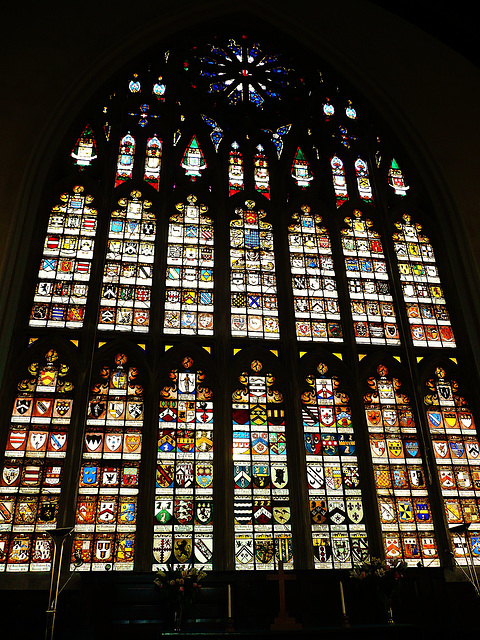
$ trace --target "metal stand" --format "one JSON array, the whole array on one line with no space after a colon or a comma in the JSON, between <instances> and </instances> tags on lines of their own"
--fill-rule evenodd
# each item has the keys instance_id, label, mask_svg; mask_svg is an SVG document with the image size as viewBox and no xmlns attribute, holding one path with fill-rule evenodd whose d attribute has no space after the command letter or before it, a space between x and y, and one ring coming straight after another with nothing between
<instances>
[{"instance_id":1,"label":"metal stand","mask_svg":"<svg viewBox=\"0 0 480 640\"><path fill-rule=\"evenodd\" d=\"M465 545L469 554L464 554L467 561L467 570L464 569L462 565L459 564L454 556L456 564L460 569L474 588L476 597L480 597L480 583L475 567L473 555L471 549L471 545L468 538L468 530L470 526L470 523L466 523L451 528L448 530L452 533L463 535L463 540L462 546L465 551Z\"/></svg>"},{"instance_id":2,"label":"metal stand","mask_svg":"<svg viewBox=\"0 0 480 640\"><path fill-rule=\"evenodd\" d=\"M47 614L45 640L53 640L57 607L57 603L59 592L59 587L64 544L66 540L73 530L73 527L63 527L65 528L52 529L47 531L54 543L52 564L50 586Z\"/></svg>"}]
</instances>

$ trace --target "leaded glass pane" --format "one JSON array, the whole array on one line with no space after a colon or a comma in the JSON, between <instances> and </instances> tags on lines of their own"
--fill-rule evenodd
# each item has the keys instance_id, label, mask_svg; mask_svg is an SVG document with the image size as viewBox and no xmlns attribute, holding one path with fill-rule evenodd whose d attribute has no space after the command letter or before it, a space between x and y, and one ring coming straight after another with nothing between
<instances>
[{"instance_id":1,"label":"leaded glass pane","mask_svg":"<svg viewBox=\"0 0 480 640\"><path fill-rule=\"evenodd\" d=\"M393 235L395 249L407 314L409 320L412 339L415 346L443 347L455 347L455 341L449 317L432 246L428 238L421 233L422 228L420 224L412 222L411 217L406 213L400 222L395 225L399 231Z\"/></svg>"},{"instance_id":2,"label":"leaded glass pane","mask_svg":"<svg viewBox=\"0 0 480 640\"><path fill-rule=\"evenodd\" d=\"M335 275L330 240L327 230L321 226L322 218L316 214L311 214L309 206L303 205L301 214L292 215L294 222L289 227L289 242L295 312L296 335L298 340L342 341L343 336Z\"/></svg>"},{"instance_id":3,"label":"leaded glass pane","mask_svg":"<svg viewBox=\"0 0 480 640\"><path fill-rule=\"evenodd\" d=\"M181 166L185 171L185 175L189 177L192 182L196 180L197 177L201 177L201 171L205 170L207 166L203 153L200 147L196 136L193 136L188 147L186 148L181 162Z\"/></svg>"},{"instance_id":4,"label":"leaded glass pane","mask_svg":"<svg viewBox=\"0 0 480 640\"><path fill-rule=\"evenodd\" d=\"M75 160L75 164L82 169L91 165L92 161L97 158L97 150L94 136L91 127L87 125L78 139L71 153L71 157Z\"/></svg>"},{"instance_id":5,"label":"leaded glass pane","mask_svg":"<svg viewBox=\"0 0 480 640\"><path fill-rule=\"evenodd\" d=\"M296 154L292 165L291 174L293 178L298 186L304 189L309 186L310 182L314 179L314 177L311 171L310 166L304 155L303 151L299 148L297 148Z\"/></svg>"},{"instance_id":6,"label":"leaded glass pane","mask_svg":"<svg viewBox=\"0 0 480 640\"><path fill-rule=\"evenodd\" d=\"M234 488L235 569L273 570L281 559L286 569L293 567L292 537L290 520L291 512L289 497L289 478L285 429L285 414L282 394L275 387L275 377L270 373L262 373L263 366L259 360L253 360L250 372L242 373L239 379L241 386L235 390L232 397Z\"/></svg>"},{"instance_id":7,"label":"leaded glass pane","mask_svg":"<svg viewBox=\"0 0 480 640\"><path fill-rule=\"evenodd\" d=\"M355 163L355 171L356 173L358 190L360 198L367 204L373 204L373 200L372 189L369 176L369 172L367 163L362 158L358 158Z\"/></svg>"},{"instance_id":8,"label":"leaded glass pane","mask_svg":"<svg viewBox=\"0 0 480 640\"><path fill-rule=\"evenodd\" d=\"M348 194L343 161L337 156L331 157L331 164L336 203L337 208L339 207L348 200Z\"/></svg>"},{"instance_id":9,"label":"leaded glass pane","mask_svg":"<svg viewBox=\"0 0 480 640\"><path fill-rule=\"evenodd\" d=\"M369 220L362 219L362 213L355 209L353 218L346 218L347 227L341 231L352 314L356 342L362 344L384 344L393 345L400 344L400 341L388 276L387 266L379 233L373 229L373 223Z\"/></svg>"},{"instance_id":10,"label":"leaded glass pane","mask_svg":"<svg viewBox=\"0 0 480 640\"><path fill-rule=\"evenodd\" d=\"M466 399L458 394L459 388L457 381L448 378L445 370L441 367L437 367L434 376L426 382L427 392L424 397L427 419L432 441L437 470L448 525L452 530L450 534L456 563L460 565L474 564L480 564L480 518L478 505L480 496L480 446L476 431L474 418ZM453 531L461 525L467 525L463 532Z\"/></svg>"},{"instance_id":11,"label":"leaded glass pane","mask_svg":"<svg viewBox=\"0 0 480 640\"><path fill-rule=\"evenodd\" d=\"M34 302L30 316L30 327L56 327L79 328L83 326L94 248L97 223L97 210L92 207L93 197L89 195L84 195L84 187L76 185L71 192L60 195L60 204L53 207L49 219L34 297Z\"/></svg>"},{"instance_id":12,"label":"leaded glass pane","mask_svg":"<svg viewBox=\"0 0 480 640\"><path fill-rule=\"evenodd\" d=\"M204 373L194 367L193 359L185 356L180 367L171 372L169 385L161 390L160 399L154 521L153 569L165 568L169 565L178 566L187 564L204 569L212 569L213 555L213 442L214 424L212 391L206 386Z\"/></svg>"},{"instance_id":13,"label":"leaded glass pane","mask_svg":"<svg viewBox=\"0 0 480 640\"><path fill-rule=\"evenodd\" d=\"M208 206L196 204L197 199L193 194L187 198L188 204L179 203L175 206L179 212L170 217L168 237L164 333L209 335L213 335L214 281L214 234L212 220L205 215L208 210Z\"/></svg>"},{"instance_id":14,"label":"leaded glass pane","mask_svg":"<svg viewBox=\"0 0 480 640\"><path fill-rule=\"evenodd\" d=\"M406 183L403 173L400 168L398 164L394 158L392 158L389 169L388 174L388 184L393 188L396 195L403 196L407 195L407 191L410 187Z\"/></svg>"},{"instance_id":15,"label":"leaded glass pane","mask_svg":"<svg viewBox=\"0 0 480 640\"><path fill-rule=\"evenodd\" d=\"M310 517L315 569L348 568L368 558L368 543L365 523L356 445L349 398L340 388L339 380L334 376L327 376L328 368L321 362L317 368L318 374L308 376L306 380L310 388L302 394L302 410Z\"/></svg>"},{"instance_id":16,"label":"leaded glass pane","mask_svg":"<svg viewBox=\"0 0 480 640\"><path fill-rule=\"evenodd\" d=\"M121 198L118 202L119 208L113 211L110 220L106 257L101 295L98 328L104 330L147 332L149 327L152 276L155 248L156 225L155 216L150 210L151 202L142 198L141 192L133 190L129 197Z\"/></svg>"},{"instance_id":17,"label":"leaded glass pane","mask_svg":"<svg viewBox=\"0 0 480 640\"><path fill-rule=\"evenodd\" d=\"M51 348L40 362L32 362L28 369L28 377L18 384L11 417L11 424L7 439L3 469L0 479L0 571L14 572L35 571L50 571L52 559L52 539L44 532L57 527L57 514L63 478L63 470L73 403L73 385L68 377L69 367L61 362L56 351Z\"/></svg>"},{"instance_id":18,"label":"leaded glass pane","mask_svg":"<svg viewBox=\"0 0 480 640\"><path fill-rule=\"evenodd\" d=\"M264 150L262 145L257 145L257 152L254 158L254 176L255 188L257 192L263 194L266 198L270 199L270 183L268 163L267 159L263 152Z\"/></svg>"},{"instance_id":19,"label":"leaded glass pane","mask_svg":"<svg viewBox=\"0 0 480 640\"><path fill-rule=\"evenodd\" d=\"M254 338L279 338L279 329L277 303L277 295L272 227L270 223L264 222L265 211L255 210L255 201L246 201L246 209L235 209L241 220L233 220L230 225L231 304L232 308L231 322L232 336L246 336Z\"/></svg>"},{"instance_id":20,"label":"leaded glass pane","mask_svg":"<svg viewBox=\"0 0 480 640\"><path fill-rule=\"evenodd\" d=\"M423 460L411 399L400 391L402 383L398 378L388 378L388 369L381 364L377 368L377 375L369 378L368 383L372 390L364 396L366 417L370 440L371 456L373 464L379 511L386 558L393 561L403 559L408 565L440 566L435 538L434 526L429 497L426 470Z\"/></svg>"},{"instance_id":21,"label":"leaded glass pane","mask_svg":"<svg viewBox=\"0 0 480 640\"><path fill-rule=\"evenodd\" d=\"M162 143L160 139L154 136L147 140L145 161L144 168L144 181L149 184L158 191L160 182L161 161L162 155Z\"/></svg>"},{"instance_id":22,"label":"leaded glass pane","mask_svg":"<svg viewBox=\"0 0 480 640\"><path fill-rule=\"evenodd\" d=\"M83 563L78 570L134 570L134 558L139 470L142 447L142 430L144 414L143 390L136 367L128 364L125 354L118 353L111 364L107 363L101 368L91 388L84 437L75 519L75 530L72 548L71 570L76 558L81 558Z\"/></svg>"},{"instance_id":23,"label":"leaded glass pane","mask_svg":"<svg viewBox=\"0 0 480 640\"><path fill-rule=\"evenodd\" d=\"M119 149L115 182L115 188L132 178L134 162L136 142L134 137L129 133L121 139Z\"/></svg>"},{"instance_id":24,"label":"leaded glass pane","mask_svg":"<svg viewBox=\"0 0 480 640\"><path fill-rule=\"evenodd\" d=\"M243 158L242 154L239 150L239 146L237 142L232 142L229 158L229 169L228 173L229 185L229 197L244 189L244 175Z\"/></svg>"}]
</instances>

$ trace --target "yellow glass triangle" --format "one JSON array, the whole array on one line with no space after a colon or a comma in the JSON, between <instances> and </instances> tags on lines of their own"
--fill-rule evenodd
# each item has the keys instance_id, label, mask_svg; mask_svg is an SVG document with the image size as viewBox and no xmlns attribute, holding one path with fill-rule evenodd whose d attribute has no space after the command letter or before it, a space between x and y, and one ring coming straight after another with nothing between
<instances>
[{"instance_id":1,"label":"yellow glass triangle","mask_svg":"<svg viewBox=\"0 0 480 640\"><path fill-rule=\"evenodd\" d=\"M146 344L142 343L137 343L140 348L145 351L146 349Z\"/></svg>"},{"instance_id":2,"label":"yellow glass triangle","mask_svg":"<svg viewBox=\"0 0 480 640\"><path fill-rule=\"evenodd\" d=\"M359 354L358 357L359 361L364 360L362 359L366 357L366 354Z\"/></svg>"},{"instance_id":3,"label":"yellow glass triangle","mask_svg":"<svg viewBox=\"0 0 480 640\"><path fill-rule=\"evenodd\" d=\"M101 348L102 346L106 344L105 340L104 342L98 342L97 348Z\"/></svg>"},{"instance_id":4,"label":"yellow glass triangle","mask_svg":"<svg viewBox=\"0 0 480 640\"><path fill-rule=\"evenodd\" d=\"M334 353L333 355L337 357L338 358L343 361L343 354L339 353Z\"/></svg>"},{"instance_id":5,"label":"yellow glass triangle","mask_svg":"<svg viewBox=\"0 0 480 640\"><path fill-rule=\"evenodd\" d=\"M399 362L401 362L401 357L399 356L392 356Z\"/></svg>"},{"instance_id":6,"label":"yellow glass triangle","mask_svg":"<svg viewBox=\"0 0 480 640\"><path fill-rule=\"evenodd\" d=\"M423 356L419 357L417 355L416 361L417 359L417 363L418 363L422 360L423 360L424 357Z\"/></svg>"},{"instance_id":7,"label":"yellow glass triangle","mask_svg":"<svg viewBox=\"0 0 480 640\"><path fill-rule=\"evenodd\" d=\"M448 358L456 364L458 364L458 362L456 358L452 357Z\"/></svg>"},{"instance_id":8,"label":"yellow glass triangle","mask_svg":"<svg viewBox=\"0 0 480 640\"><path fill-rule=\"evenodd\" d=\"M29 343L29 345L34 343L34 342L38 340L38 338L30 338L29 341L28 345Z\"/></svg>"},{"instance_id":9,"label":"yellow glass triangle","mask_svg":"<svg viewBox=\"0 0 480 640\"><path fill-rule=\"evenodd\" d=\"M233 351L233 355L235 355L241 351L241 349L234 348Z\"/></svg>"},{"instance_id":10,"label":"yellow glass triangle","mask_svg":"<svg viewBox=\"0 0 480 640\"><path fill-rule=\"evenodd\" d=\"M71 339L70 342L76 346L77 348L79 344L79 342L80 341L76 340Z\"/></svg>"},{"instance_id":11,"label":"yellow glass triangle","mask_svg":"<svg viewBox=\"0 0 480 640\"><path fill-rule=\"evenodd\" d=\"M165 345L164 350L165 348L165 352L166 352L172 348L173 348L173 345Z\"/></svg>"},{"instance_id":12,"label":"yellow glass triangle","mask_svg":"<svg viewBox=\"0 0 480 640\"><path fill-rule=\"evenodd\" d=\"M209 353L211 353L211 347L207 346L203 346L203 349Z\"/></svg>"},{"instance_id":13,"label":"yellow glass triangle","mask_svg":"<svg viewBox=\"0 0 480 640\"><path fill-rule=\"evenodd\" d=\"M278 350L270 350L272 354L273 354L278 357Z\"/></svg>"},{"instance_id":14,"label":"yellow glass triangle","mask_svg":"<svg viewBox=\"0 0 480 640\"><path fill-rule=\"evenodd\" d=\"M308 353L305 351L301 351L300 353L299 351L300 358L301 358Z\"/></svg>"}]
</instances>

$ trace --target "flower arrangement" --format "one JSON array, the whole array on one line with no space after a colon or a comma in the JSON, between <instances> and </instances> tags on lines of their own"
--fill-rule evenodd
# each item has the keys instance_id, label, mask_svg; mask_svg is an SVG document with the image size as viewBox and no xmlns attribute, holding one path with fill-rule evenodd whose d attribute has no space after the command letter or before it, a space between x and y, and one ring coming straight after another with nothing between
<instances>
[{"instance_id":1,"label":"flower arrangement","mask_svg":"<svg viewBox=\"0 0 480 640\"><path fill-rule=\"evenodd\" d=\"M404 572L407 567L406 563L402 561L398 561L395 563L388 562L379 558L373 557L368 560L364 561L360 564L356 564L350 573L351 577L359 580L380 581L394 585L396 581L401 580L404 576Z\"/></svg>"},{"instance_id":2,"label":"flower arrangement","mask_svg":"<svg viewBox=\"0 0 480 640\"><path fill-rule=\"evenodd\" d=\"M206 576L205 572L194 567L187 568L183 567L178 568L168 567L167 570L158 570L154 582L159 587L160 591L161 597L167 600L174 605L191 604L200 588L200 583Z\"/></svg>"},{"instance_id":3,"label":"flower arrangement","mask_svg":"<svg viewBox=\"0 0 480 640\"><path fill-rule=\"evenodd\" d=\"M392 601L394 596L399 590L401 582L404 577L404 572L408 565L404 561L388 562L379 558L374 557L364 561L360 564L356 564L350 573L351 577L370 586L383 603L387 617L387 624L393 625L394 621L392 615Z\"/></svg>"}]
</instances>

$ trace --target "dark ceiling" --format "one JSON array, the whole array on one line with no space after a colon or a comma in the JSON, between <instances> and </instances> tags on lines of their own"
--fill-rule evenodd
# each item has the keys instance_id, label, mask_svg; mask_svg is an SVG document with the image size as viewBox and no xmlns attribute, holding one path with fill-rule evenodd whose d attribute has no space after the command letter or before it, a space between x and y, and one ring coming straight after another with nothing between
<instances>
[{"instance_id":1,"label":"dark ceiling","mask_svg":"<svg viewBox=\"0 0 480 640\"><path fill-rule=\"evenodd\" d=\"M476 65L480 67L480 54L477 11L475 9L476 4L472 2L444 0L437 2L430 0L396 0L398 2L382 0L369 0L373 3L413 24L447 45L462 55Z\"/></svg>"}]
</instances>

